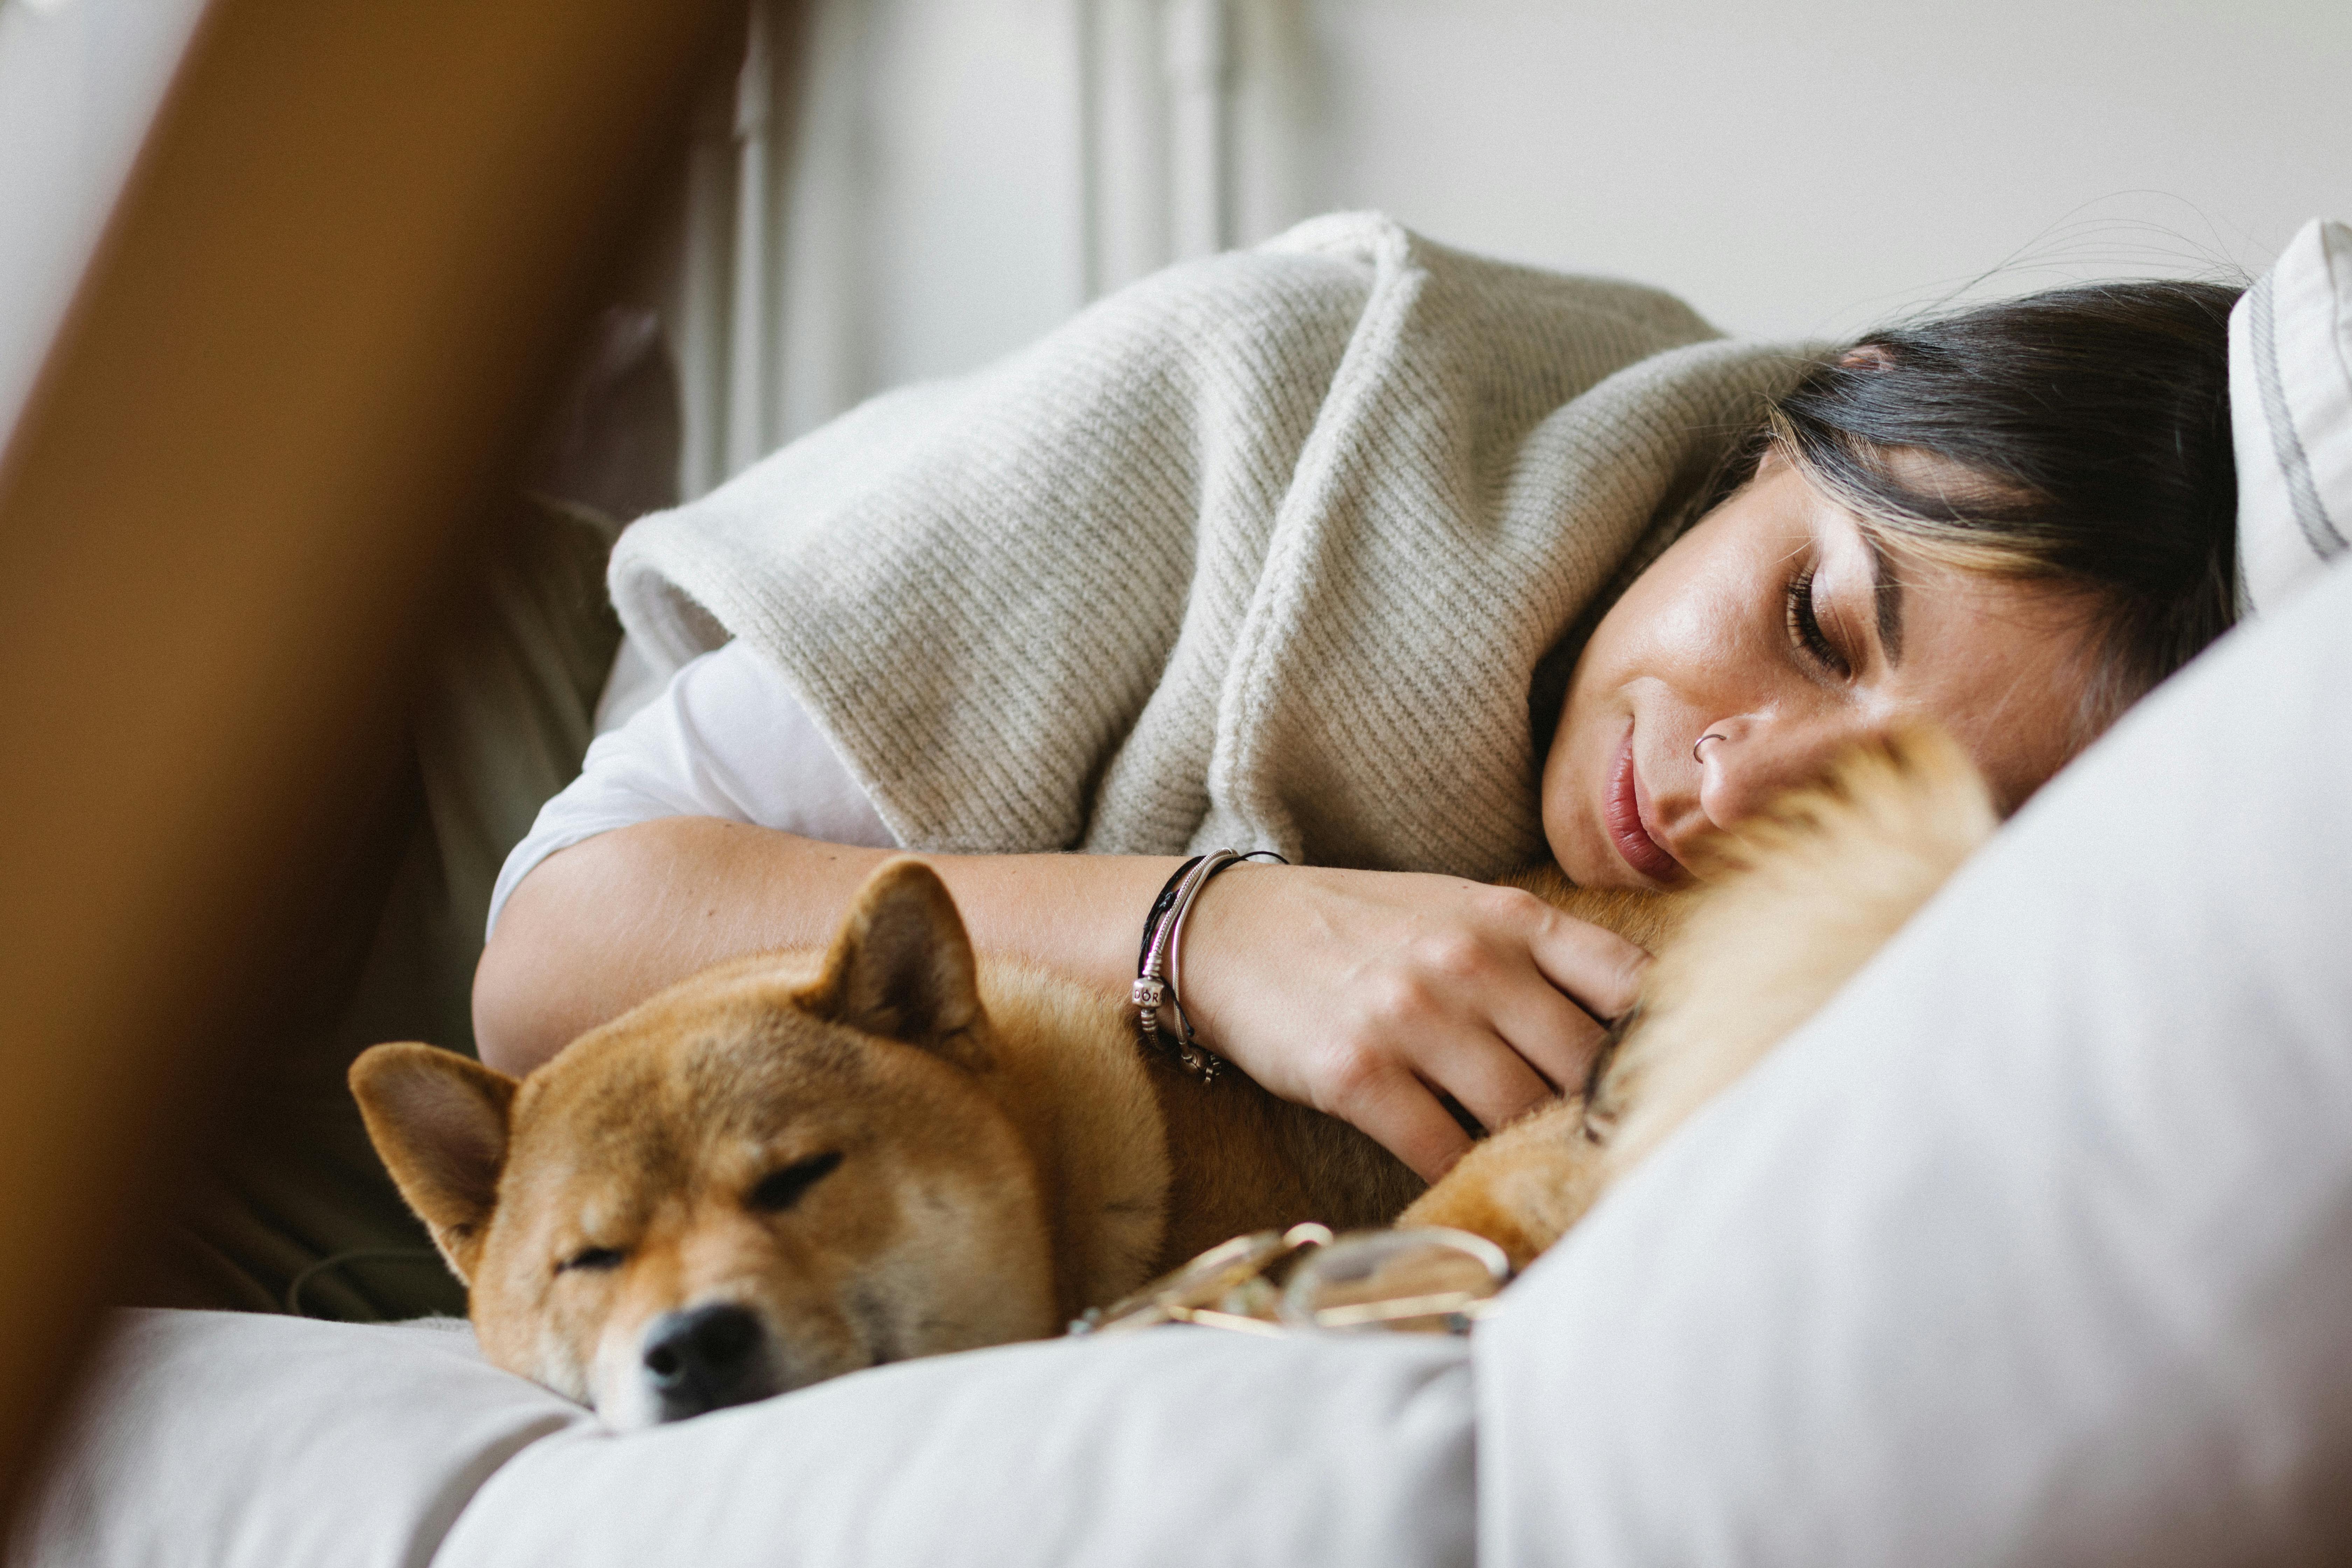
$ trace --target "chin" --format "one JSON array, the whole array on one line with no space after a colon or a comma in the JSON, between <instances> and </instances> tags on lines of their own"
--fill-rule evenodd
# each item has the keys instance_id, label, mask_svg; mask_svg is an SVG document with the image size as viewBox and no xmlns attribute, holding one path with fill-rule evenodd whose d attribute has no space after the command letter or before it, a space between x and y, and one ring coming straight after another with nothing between
<instances>
[{"instance_id":1,"label":"chin","mask_svg":"<svg viewBox=\"0 0 2352 1568\"><path fill-rule=\"evenodd\" d=\"M1580 769L1567 747L1565 725L1543 776L1540 807L1547 852L1571 883L1580 887L1645 887L1607 844L1605 828L1599 816L1605 785L1596 770Z\"/></svg>"},{"instance_id":2,"label":"chin","mask_svg":"<svg viewBox=\"0 0 2352 1568\"><path fill-rule=\"evenodd\" d=\"M1570 884L1581 888L1646 888L1599 839L1601 830L1595 826L1567 823L1555 826L1552 813L1546 811L1545 832L1547 852ZM1581 825L1586 829L1583 836L1575 831ZM1593 842L1581 842L1588 836Z\"/></svg>"}]
</instances>

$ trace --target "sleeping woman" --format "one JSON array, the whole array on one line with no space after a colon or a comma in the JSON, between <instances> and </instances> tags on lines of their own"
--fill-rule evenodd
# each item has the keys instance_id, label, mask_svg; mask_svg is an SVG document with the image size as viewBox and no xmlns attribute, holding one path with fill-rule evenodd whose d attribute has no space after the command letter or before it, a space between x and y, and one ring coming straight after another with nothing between
<instances>
[{"instance_id":1,"label":"sleeping woman","mask_svg":"<svg viewBox=\"0 0 2352 1568\"><path fill-rule=\"evenodd\" d=\"M1489 263L1360 216L1145 280L987 373L879 398L698 502L630 530L612 579L632 639L677 671L660 696L596 745L505 867L474 996L484 1059L519 1074L660 987L732 953L824 942L855 888L892 852L921 852L950 886L976 942L1124 994L1147 911L1183 857L1219 847L1276 849L1293 863L1237 865L1199 892L1176 981L1200 1038L1274 1092L1349 1120L1432 1179L1469 1146L1441 1093L1492 1129L1582 1078L1607 1021L1631 1004L1647 959L1618 937L1486 880L1548 853L1577 884L1667 889L1687 879L1691 847L1860 738L1910 720L1946 727L2013 809L2140 696L2226 629L2234 616L2234 485L2225 369L2230 288L2161 281L2066 289L1874 333L1840 352L1733 342L1654 291Z\"/></svg>"}]
</instances>

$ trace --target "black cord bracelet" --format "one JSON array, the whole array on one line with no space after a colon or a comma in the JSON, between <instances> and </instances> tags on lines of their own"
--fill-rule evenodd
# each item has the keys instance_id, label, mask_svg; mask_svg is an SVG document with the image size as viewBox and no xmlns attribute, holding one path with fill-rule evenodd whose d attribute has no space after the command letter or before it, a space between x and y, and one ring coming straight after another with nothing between
<instances>
[{"instance_id":1,"label":"black cord bracelet","mask_svg":"<svg viewBox=\"0 0 2352 1568\"><path fill-rule=\"evenodd\" d=\"M1263 859L1287 864L1284 857L1269 849L1244 852L1224 849L1188 859L1171 876L1147 916L1131 999L1138 1007L1139 1037L1148 1049L1165 1050L1160 1028L1160 1009L1165 1005L1174 1015L1178 1029L1172 1053L1179 1064L1205 1081L1213 1079L1222 1065L1221 1058L1202 1046L1181 1002L1176 984L1183 925L1199 893L1217 874L1245 860Z\"/></svg>"},{"instance_id":2,"label":"black cord bracelet","mask_svg":"<svg viewBox=\"0 0 2352 1568\"><path fill-rule=\"evenodd\" d=\"M1147 914L1138 957L1138 969L1140 975L1149 957L1154 934L1160 923L1175 901L1178 891L1184 879L1205 857L1194 856L1180 864L1163 885Z\"/></svg>"}]
</instances>

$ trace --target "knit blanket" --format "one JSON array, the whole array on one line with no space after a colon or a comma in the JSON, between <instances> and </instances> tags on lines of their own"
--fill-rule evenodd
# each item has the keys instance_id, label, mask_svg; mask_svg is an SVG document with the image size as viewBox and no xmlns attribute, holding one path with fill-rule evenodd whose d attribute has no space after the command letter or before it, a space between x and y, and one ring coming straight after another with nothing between
<instances>
[{"instance_id":1,"label":"knit blanket","mask_svg":"<svg viewBox=\"0 0 2352 1568\"><path fill-rule=\"evenodd\" d=\"M608 582L624 624L655 658L674 662L740 637L774 660L901 842L930 851L1173 853L1234 845L1324 864L1497 876L1541 850L1531 684L1613 582L1684 524L1723 452L1804 363L1788 347L1727 341L1676 299L1643 287L1521 268L1447 249L1373 214L1316 219L1260 247L1169 269L1097 303L1028 350L975 374L882 395L776 453L701 500L632 526L615 551Z\"/></svg>"}]
</instances>

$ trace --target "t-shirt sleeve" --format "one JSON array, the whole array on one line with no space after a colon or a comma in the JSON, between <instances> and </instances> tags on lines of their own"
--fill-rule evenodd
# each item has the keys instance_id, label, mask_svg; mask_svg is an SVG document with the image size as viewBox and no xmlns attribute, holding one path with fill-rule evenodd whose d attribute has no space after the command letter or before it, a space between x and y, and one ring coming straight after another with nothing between
<instances>
[{"instance_id":1,"label":"t-shirt sleeve","mask_svg":"<svg viewBox=\"0 0 2352 1568\"><path fill-rule=\"evenodd\" d=\"M656 698L589 746L579 778L543 805L530 830L506 858L494 889L487 922L492 931L514 888L546 857L602 832L662 817L698 815L773 828L816 839L870 847L897 847L896 838L774 667L740 640L693 660L680 668Z\"/></svg>"}]
</instances>

